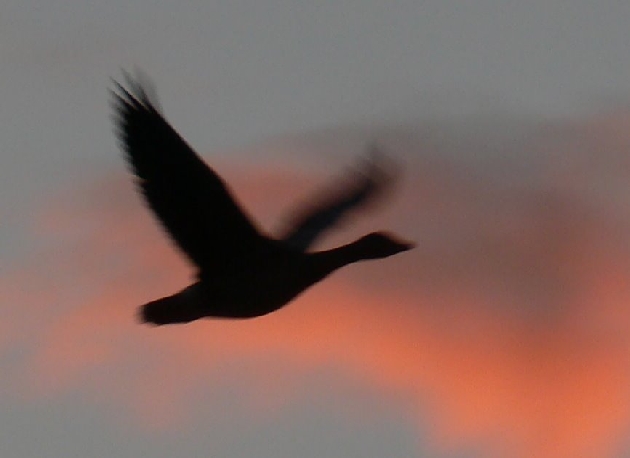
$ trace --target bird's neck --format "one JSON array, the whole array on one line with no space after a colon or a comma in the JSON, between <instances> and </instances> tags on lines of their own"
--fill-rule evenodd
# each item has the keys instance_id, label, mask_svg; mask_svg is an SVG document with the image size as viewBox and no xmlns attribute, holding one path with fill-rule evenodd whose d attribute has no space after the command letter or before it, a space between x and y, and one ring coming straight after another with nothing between
<instances>
[{"instance_id":1,"label":"bird's neck","mask_svg":"<svg viewBox=\"0 0 630 458\"><path fill-rule=\"evenodd\" d=\"M313 254L318 259L317 263L324 267L329 273L344 266L365 259L364 252L358 241L356 241L333 249L321 251Z\"/></svg>"}]
</instances>

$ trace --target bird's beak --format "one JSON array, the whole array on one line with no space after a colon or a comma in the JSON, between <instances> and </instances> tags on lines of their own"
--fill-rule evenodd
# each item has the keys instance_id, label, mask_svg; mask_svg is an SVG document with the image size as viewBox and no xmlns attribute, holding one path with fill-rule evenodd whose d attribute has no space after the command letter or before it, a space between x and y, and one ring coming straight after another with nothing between
<instances>
[{"instance_id":1,"label":"bird's beak","mask_svg":"<svg viewBox=\"0 0 630 458\"><path fill-rule=\"evenodd\" d=\"M400 252L407 251L412 249L416 247L416 243L415 242L401 241L400 243L399 241L399 246Z\"/></svg>"}]
</instances>

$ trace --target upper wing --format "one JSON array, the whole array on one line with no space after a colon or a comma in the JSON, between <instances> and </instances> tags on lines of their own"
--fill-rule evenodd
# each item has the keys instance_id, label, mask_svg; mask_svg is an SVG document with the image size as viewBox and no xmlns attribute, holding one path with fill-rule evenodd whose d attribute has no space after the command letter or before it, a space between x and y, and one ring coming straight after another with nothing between
<instances>
[{"instance_id":1,"label":"upper wing","mask_svg":"<svg viewBox=\"0 0 630 458\"><path fill-rule=\"evenodd\" d=\"M163 117L141 84L127 77L128 89L115 82L117 91L112 91L117 133L139 186L149 205L175 241L194 263L204 271L209 273L223 267L233 259L251 252L261 240L261 235L233 199L223 181L186 143Z\"/></svg>"},{"instance_id":2,"label":"upper wing","mask_svg":"<svg viewBox=\"0 0 630 458\"><path fill-rule=\"evenodd\" d=\"M387 170L382 158L375 149L362 165L362 169L355 172L353 176L346 178L346 182L338 184L332 188L323 196L296 212L291 228L280 238L285 242L300 250L305 251L311 247L315 240L345 217L350 211L370 203L376 197L382 193L387 184L391 182L392 177L391 170Z\"/></svg>"}]
</instances>

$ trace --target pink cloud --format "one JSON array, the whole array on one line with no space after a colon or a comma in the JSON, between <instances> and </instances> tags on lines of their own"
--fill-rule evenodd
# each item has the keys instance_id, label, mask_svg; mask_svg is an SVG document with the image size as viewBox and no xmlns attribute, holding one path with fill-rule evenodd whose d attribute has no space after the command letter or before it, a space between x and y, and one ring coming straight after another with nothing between
<instances>
[{"instance_id":1,"label":"pink cloud","mask_svg":"<svg viewBox=\"0 0 630 458\"><path fill-rule=\"evenodd\" d=\"M458 154L443 155L438 143L428 147L419 134L415 150L406 143L405 174L385 219L361 221L332 240L350 237L362 230L393 227L419 242L417 250L383 261L349 268L321 283L277 314L247 322L207 321L187 326L153 329L135 323L135 306L185 286L190 270L140 204L126 176L107 177L66 199L52 202L37 222L49 245L40 256L1 280L0 286L14 331L3 335L0 348L22 345L29 349L12 379L21 394L37 397L80 389L130 409L145 426L159 428L185 421L194 404L194 394L238 366L252 375L243 386L248 410L267 412L292 401L308 383L308 372L314 368L332 364L360 383L373 387L399 407L429 419L435 448L446 449L474 444L490 444L487 452L509 457L606 456L615 452L630 424L630 356L629 337L630 212L623 205L630 190L627 159L618 153L630 143L628 117L613 116L577 123L544 127L527 141L533 157L517 157L525 163L537 160L525 177L508 168L483 173L455 159ZM305 192L321 177L304 173L297 177L283 167L253 168L230 166L225 174L244 204L270 228L286 206L286 197Z\"/></svg>"}]
</instances>

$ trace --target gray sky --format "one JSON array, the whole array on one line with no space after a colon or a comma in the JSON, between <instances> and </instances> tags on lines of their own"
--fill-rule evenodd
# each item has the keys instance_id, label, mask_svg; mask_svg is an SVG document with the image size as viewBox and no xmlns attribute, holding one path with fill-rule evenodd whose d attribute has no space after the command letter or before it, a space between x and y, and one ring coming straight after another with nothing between
<instances>
[{"instance_id":1,"label":"gray sky","mask_svg":"<svg viewBox=\"0 0 630 458\"><path fill-rule=\"evenodd\" d=\"M430 138L455 155L458 164L506 145L515 156L522 153L515 132L543 123L551 126L627 109L630 91L630 3L600 0L462 1L345 0L310 2L290 0L209 1L132 1L24 0L0 4L0 274L7 278L33 266L31 257L45 253L47 267L54 271L55 259L68 261L64 250L83 246L72 237L90 237L111 216L97 216L83 226L80 209L110 209L109 204L89 195L91 184L127 176L112 132L107 89L122 69L140 69L152 78L167 116L197 150L224 164L310 164L324 156L337 167L349 162L373 132L387 132L401 162L417 159L395 132L397 126L448 124L452 130L430 130ZM105 369L69 377L59 389L22 392L13 386L22 374L0 385L0 449L3 457L177 456L426 457L490 456L484 439L475 438L451 448L432 428L434 420L421 404L408 409L403 398L373 394L379 388L358 383L362 376L323 364L300 376L311 380L297 394L264 419L233 408L244 397L237 364L207 382L214 394L190 388L208 408L192 410L187 426L167 432L143 431L109 398L118 389L96 379L107 376ZM0 363L3 373L24 372L23 361L37 352L38 338L12 337L11 328L29 330L12 322L22 304L1 303L9 318ZM84 294L71 271L52 274L51 286L38 286L60 300ZM421 235L402 214L384 218L388 225ZM71 207L69 219L48 216L42 208L51 204ZM109 368L124 379L133 380L135 360ZM328 134L338 145L318 157L318 147ZM250 190L250 197L263 214L267 206ZM86 192L86 198L64 202L65 197ZM281 373L289 377L293 366L288 362ZM47 275L41 265L35 270L41 279ZM247 184L235 165L234 176ZM479 142L474 148L466 147L471 138ZM503 128L513 136L500 137ZM115 215L128 215L117 207ZM146 213L139 215L152 224Z\"/></svg>"}]
</instances>

